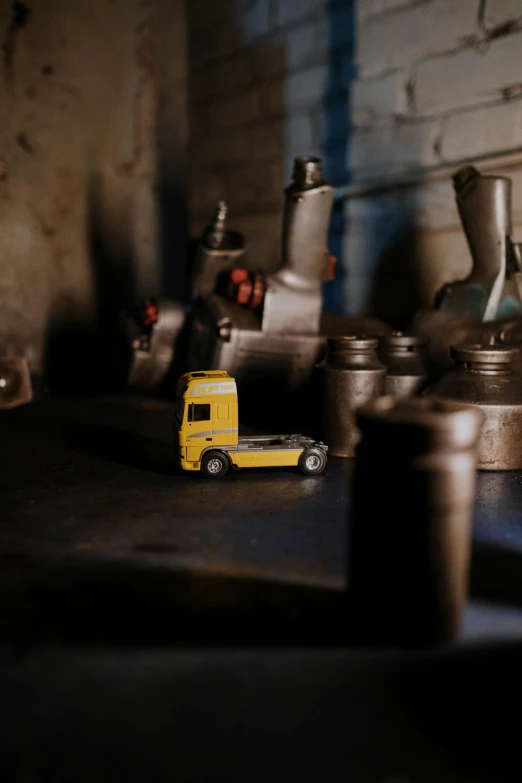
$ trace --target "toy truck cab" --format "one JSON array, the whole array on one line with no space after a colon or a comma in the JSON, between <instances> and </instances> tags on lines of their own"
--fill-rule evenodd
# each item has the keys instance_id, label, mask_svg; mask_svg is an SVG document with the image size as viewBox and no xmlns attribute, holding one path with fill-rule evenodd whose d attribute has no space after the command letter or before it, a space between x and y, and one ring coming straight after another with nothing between
<instances>
[{"instance_id":1,"label":"toy truck cab","mask_svg":"<svg viewBox=\"0 0 522 783\"><path fill-rule=\"evenodd\" d=\"M176 415L180 463L183 470L200 471L207 477L223 476L231 466L236 469L246 467L281 466L298 466L306 475L317 475L323 471L327 461L327 446L301 435L276 435L244 437L238 435L238 400L235 380L224 371L188 372L180 378L177 388L178 405Z\"/></svg>"},{"instance_id":2,"label":"toy truck cab","mask_svg":"<svg viewBox=\"0 0 522 783\"><path fill-rule=\"evenodd\" d=\"M177 386L178 406L176 417L179 428L179 444L182 467L188 470L198 470L202 455L210 449L223 446L237 446L238 438L238 413L236 384L233 378L223 371L190 372L181 378Z\"/></svg>"}]
</instances>

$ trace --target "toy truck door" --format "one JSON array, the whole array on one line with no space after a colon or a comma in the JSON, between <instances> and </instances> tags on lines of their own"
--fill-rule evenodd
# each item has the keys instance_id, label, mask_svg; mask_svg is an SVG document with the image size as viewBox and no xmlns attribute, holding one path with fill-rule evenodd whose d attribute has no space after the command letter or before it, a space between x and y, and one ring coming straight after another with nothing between
<instances>
[{"instance_id":1,"label":"toy truck door","mask_svg":"<svg viewBox=\"0 0 522 783\"><path fill-rule=\"evenodd\" d=\"M213 444L219 446L227 446L236 445L238 433L237 426L237 403L235 398L231 395L218 398L213 404Z\"/></svg>"},{"instance_id":2,"label":"toy truck door","mask_svg":"<svg viewBox=\"0 0 522 783\"><path fill-rule=\"evenodd\" d=\"M199 460L202 450L211 445L212 439L211 402L198 403L188 403L187 408L187 460L195 462Z\"/></svg>"}]
</instances>

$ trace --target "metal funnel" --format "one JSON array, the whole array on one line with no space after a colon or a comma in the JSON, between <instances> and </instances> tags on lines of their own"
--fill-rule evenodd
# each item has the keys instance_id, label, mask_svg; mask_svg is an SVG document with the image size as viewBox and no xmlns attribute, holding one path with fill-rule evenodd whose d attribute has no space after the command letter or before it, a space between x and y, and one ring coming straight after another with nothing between
<instances>
[{"instance_id":1,"label":"metal funnel","mask_svg":"<svg viewBox=\"0 0 522 783\"><path fill-rule=\"evenodd\" d=\"M458 209L473 261L473 270L466 280L453 283L443 289L440 299L440 309L461 316L475 317L485 321L495 319L501 301L508 261L512 254L511 230L511 180L505 177L481 175L474 167L468 166L457 171L453 178Z\"/></svg>"},{"instance_id":2,"label":"metal funnel","mask_svg":"<svg viewBox=\"0 0 522 783\"><path fill-rule=\"evenodd\" d=\"M324 181L319 157L300 156L295 159L292 183L285 189L285 201L282 242L282 265L278 272L268 278L268 286L264 304L262 331L319 334L322 303L321 283L328 278L328 259L327 238L334 196L333 187Z\"/></svg>"}]
</instances>

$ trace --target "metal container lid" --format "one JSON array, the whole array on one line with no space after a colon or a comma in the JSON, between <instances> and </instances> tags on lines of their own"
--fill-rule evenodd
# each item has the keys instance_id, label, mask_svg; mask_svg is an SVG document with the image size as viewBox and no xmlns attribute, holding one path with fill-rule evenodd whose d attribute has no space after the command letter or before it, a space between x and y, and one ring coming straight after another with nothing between
<instances>
[{"instance_id":1,"label":"metal container lid","mask_svg":"<svg viewBox=\"0 0 522 783\"><path fill-rule=\"evenodd\" d=\"M328 337L328 347L330 351L347 351L354 353L373 351L378 347L378 339L369 337L352 335L347 335L345 336Z\"/></svg>"},{"instance_id":2,"label":"metal container lid","mask_svg":"<svg viewBox=\"0 0 522 783\"><path fill-rule=\"evenodd\" d=\"M471 344L467 345L452 346L450 349L451 356L458 364L474 364L483 366L485 369L490 366L492 370L496 365L500 369L504 366L506 367L511 364L519 351L516 346L494 345Z\"/></svg>"},{"instance_id":3,"label":"metal container lid","mask_svg":"<svg viewBox=\"0 0 522 783\"><path fill-rule=\"evenodd\" d=\"M426 345L428 341L426 338L397 331L383 338L383 344L388 349L406 351L413 351L418 347Z\"/></svg>"}]
</instances>

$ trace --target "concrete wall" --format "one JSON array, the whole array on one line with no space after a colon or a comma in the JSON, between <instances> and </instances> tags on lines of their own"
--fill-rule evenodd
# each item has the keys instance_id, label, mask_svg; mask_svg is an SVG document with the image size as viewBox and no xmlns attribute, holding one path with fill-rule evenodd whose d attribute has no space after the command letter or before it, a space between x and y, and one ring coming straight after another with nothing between
<instances>
[{"instance_id":1,"label":"concrete wall","mask_svg":"<svg viewBox=\"0 0 522 783\"><path fill-rule=\"evenodd\" d=\"M330 247L341 258L338 279L324 288L328 309L375 313L404 325L418 306L429 305L437 288L447 280L465 276L471 265L457 215L450 180L451 171L467 160L514 177L515 224L522 238L522 87L522 0L225 0L192 0L189 6L191 134L191 209L193 229L198 231L220 196L230 200L232 222L249 235L253 264L272 268L278 261L281 191L289 176L292 156L301 153L320 154L328 175L345 196L337 205L332 224Z\"/></svg>"},{"instance_id":2,"label":"concrete wall","mask_svg":"<svg viewBox=\"0 0 522 783\"><path fill-rule=\"evenodd\" d=\"M181 170L186 133L184 1L178 0L30 0L0 4L0 36L3 42L0 63L0 353L27 353L34 371L42 371L50 336L60 331L95 327L106 315L131 302L135 296L146 291L160 292L172 286L172 248L177 244L178 261L183 258L183 178ZM169 196L170 226L165 232L158 196Z\"/></svg>"}]
</instances>

